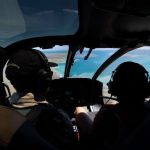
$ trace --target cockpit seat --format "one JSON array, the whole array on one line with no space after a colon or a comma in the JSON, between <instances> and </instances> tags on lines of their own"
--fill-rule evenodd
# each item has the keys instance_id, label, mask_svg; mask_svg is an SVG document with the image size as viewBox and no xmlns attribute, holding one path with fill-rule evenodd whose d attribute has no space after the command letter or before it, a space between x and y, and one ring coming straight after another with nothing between
<instances>
[{"instance_id":1,"label":"cockpit seat","mask_svg":"<svg viewBox=\"0 0 150 150\"><path fill-rule=\"evenodd\" d=\"M150 148L149 142L150 132L150 113L148 113L143 120L135 129L132 133L124 138L120 139L118 138L116 143L109 145L110 144L104 146L106 146L105 149L114 150L149 150ZM81 143L82 141L85 147L87 143L88 131L89 131L92 129L90 128L93 122L93 120L88 113L83 113L80 111L81 113L76 116L76 119L79 131ZM93 146L92 144L93 148L94 149L100 149L100 143L96 143L99 145ZM113 142L113 138L111 137L109 137L105 143L109 143L109 139L110 141L112 140ZM116 121L117 120L120 119L115 114L113 118L111 117L113 120L115 116ZM107 125L110 126L110 124ZM101 134L99 133L98 133L96 134ZM112 115L112 112L111 113ZM106 136L107 138L107 135Z\"/></svg>"},{"instance_id":2,"label":"cockpit seat","mask_svg":"<svg viewBox=\"0 0 150 150\"><path fill-rule=\"evenodd\" d=\"M145 122L142 122L132 134L125 140L119 145L112 149L117 150L135 150L133 149L138 150L149 150L150 148L149 142L150 132L150 114L149 114L144 121Z\"/></svg>"},{"instance_id":3,"label":"cockpit seat","mask_svg":"<svg viewBox=\"0 0 150 150\"><path fill-rule=\"evenodd\" d=\"M2 149L6 150L25 150L30 149L35 150L33 149L40 150L56 150L56 148L46 142L36 131L29 121L27 121L24 117L14 110L3 106L0 106L0 146L0 150Z\"/></svg>"}]
</instances>

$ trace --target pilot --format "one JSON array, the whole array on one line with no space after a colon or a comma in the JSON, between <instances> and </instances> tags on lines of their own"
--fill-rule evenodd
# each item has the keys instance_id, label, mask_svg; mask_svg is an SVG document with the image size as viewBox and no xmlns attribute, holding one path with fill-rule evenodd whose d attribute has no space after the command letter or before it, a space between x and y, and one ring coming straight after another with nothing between
<instances>
[{"instance_id":1,"label":"pilot","mask_svg":"<svg viewBox=\"0 0 150 150\"><path fill-rule=\"evenodd\" d=\"M71 121L67 114L61 110L56 108L47 101L47 96L49 91L52 78L52 72L50 68L50 64L46 56L40 51L32 49L26 49L24 50L20 50L12 55L9 60L6 67L6 76L10 81L16 90L16 92L11 96L10 100L11 106L24 115L32 122L37 130L47 141L51 143L59 149L65 150L70 149L74 146L74 142L75 142L73 129Z\"/></svg>"},{"instance_id":2,"label":"pilot","mask_svg":"<svg viewBox=\"0 0 150 150\"><path fill-rule=\"evenodd\" d=\"M89 121L88 116L83 109L79 108L76 112L76 117L79 123L80 129L83 125L83 123L91 125L88 127L89 139L85 139L90 141L88 147L94 149L98 148L105 149L116 148L120 145L132 135L148 115L150 111L148 107L145 102L145 98L149 97L149 78L148 73L144 67L137 63L131 62L124 62L117 67L113 73L108 85L109 92L112 96L116 96L118 103L116 104L105 104L99 111L96 115L92 123Z\"/></svg>"}]
</instances>

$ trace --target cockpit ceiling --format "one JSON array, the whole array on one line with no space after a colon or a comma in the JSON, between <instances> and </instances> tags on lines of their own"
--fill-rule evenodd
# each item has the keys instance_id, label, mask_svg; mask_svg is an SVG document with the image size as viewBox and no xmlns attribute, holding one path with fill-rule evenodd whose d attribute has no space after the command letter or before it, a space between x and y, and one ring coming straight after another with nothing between
<instances>
[{"instance_id":1,"label":"cockpit ceiling","mask_svg":"<svg viewBox=\"0 0 150 150\"><path fill-rule=\"evenodd\" d=\"M48 36L60 36L71 35L75 34L79 27L78 6L77 0L23 0L1 0L0 5L1 5L0 14L0 46L5 47L15 42L30 38Z\"/></svg>"},{"instance_id":2,"label":"cockpit ceiling","mask_svg":"<svg viewBox=\"0 0 150 150\"><path fill-rule=\"evenodd\" d=\"M83 46L92 48L101 47L121 47L127 44L136 45L131 43L143 43L149 46L150 36L150 11L149 7L150 1L148 0L84 0L19 0L1 0L0 19L0 46L5 47L15 44L15 42L24 41L26 42L26 39L30 39L37 38L30 43L35 43L36 46L46 40L54 45L74 43Z\"/></svg>"},{"instance_id":3,"label":"cockpit ceiling","mask_svg":"<svg viewBox=\"0 0 150 150\"><path fill-rule=\"evenodd\" d=\"M102 46L111 47L122 47L122 46L127 44L128 43L142 40L149 39L150 31L150 11L149 7L150 5L150 1L148 0L140 0L140 2L135 0L87 0L86 7L84 3L83 5L81 13L79 9L81 18L80 27L82 27L82 32L83 38L86 43L90 43L92 47L104 47ZM85 15L85 11L86 13L86 18Z\"/></svg>"}]
</instances>

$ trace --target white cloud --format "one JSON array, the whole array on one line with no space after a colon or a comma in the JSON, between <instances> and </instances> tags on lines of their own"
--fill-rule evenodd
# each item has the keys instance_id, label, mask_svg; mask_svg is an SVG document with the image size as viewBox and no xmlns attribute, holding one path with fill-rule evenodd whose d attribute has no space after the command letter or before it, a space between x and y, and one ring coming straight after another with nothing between
<instances>
[{"instance_id":1,"label":"white cloud","mask_svg":"<svg viewBox=\"0 0 150 150\"><path fill-rule=\"evenodd\" d=\"M58 50L56 51L63 50L68 50L69 46L67 45L65 45L61 46L57 45L52 48L44 49L44 51L49 51L50 50L52 51L55 50L53 51ZM111 51L111 53L112 53L118 50L118 48L95 48L97 49L93 49L93 51ZM34 48L42 51L42 48L38 47L36 47ZM84 48L84 51L89 51L89 48Z\"/></svg>"},{"instance_id":2,"label":"white cloud","mask_svg":"<svg viewBox=\"0 0 150 150\"><path fill-rule=\"evenodd\" d=\"M136 49L149 50L150 50L150 46L145 46L141 47Z\"/></svg>"},{"instance_id":3,"label":"white cloud","mask_svg":"<svg viewBox=\"0 0 150 150\"><path fill-rule=\"evenodd\" d=\"M53 47L54 48L43 49L39 47L37 47L33 48L41 51L45 50L43 51L45 52L52 51L56 51L67 50L68 52L68 46L67 45L61 46L57 45Z\"/></svg>"},{"instance_id":4,"label":"white cloud","mask_svg":"<svg viewBox=\"0 0 150 150\"><path fill-rule=\"evenodd\" d=\"M93 73L89 73L85 72L87 73L75 74L72 76L70 77L82 77L91 78L93 75Z\"/></svg>"},{"instance_id":5,"label":"white cloud","mask_svg":"<svg viewBox=\"0 0 150 150\"><path fill-rule=\"evenodd\" d=\"M69 47L67 45L61 46L57 45L52 48L54 50L68 50Z\"/></svg>"},{"instance_id":6,"label":"white cloud","mask_svg":"<svg viewBox=\"0 0 150 150\"><path fill-rule=\"evenodd\" d=\"M122 56L122 57L135 58L148 56L145 54L134 54L128 53Z\"/></svg>"},{"instance_id":7,"label":"white cloud","mask_svg":"<svg viewBox=\"0 0 150 150\"><path fill-rule=\"evenodd\" d=\"M79 54L75 56L78 58L83 58L88 54ZM98 57L100 56L96 54L92 54L92 52L89 57L92 58Z\"/></svg>"},{"instance_id":8,"label":"white cloud","mask_svg":"<svg viewBox=\"0 0 150 150\"><path fill-rule=\"evenodd\" d=\"M96 48L92 50L95 51L114 51L114 52L118 50L120 48ZM89 51L89 48L84 48L84 51Z\"/></svg>"},{"instance_id":9,"label":"white cloud","mask_svg":"<svg viewBox=\"0 0 150 150\"><path fill-rule=\"evenodd\" d=\"M105 75L107 76L99 77L98 76L98 80L99 80L105 84L106 85L109 81L111 77L111 75Z\"/></svg>"},{"instance_id":10,"label":"white cloud","mask_svg":"<svg viewBox=\"0 0 150 150\"><path fill-rule=\"evenodd\" d=\"M126 53L128 54L124 54L122 57L134 58L141 57L141 54L132 54ZM143 54L142 56L144 56Z\"/></svg>"}]
</instances>

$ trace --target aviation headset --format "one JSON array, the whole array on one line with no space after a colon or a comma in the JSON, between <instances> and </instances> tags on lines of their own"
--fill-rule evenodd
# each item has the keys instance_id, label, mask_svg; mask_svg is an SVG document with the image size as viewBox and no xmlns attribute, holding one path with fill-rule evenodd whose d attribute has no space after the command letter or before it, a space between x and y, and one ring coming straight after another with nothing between
<instances>
[{"instance_id":1,"label":"aviation headset","mask_svg":"<svg viewBox=\"0 0 150 150\"><path fill-rule=\"evenodd\" d=\"M110 80L107 84L108 86L108 93L109 93L113 96L117 96L119 92L118 85L118 81L117 77L118 79L117 75L119 71L120 72L122 71L120 70L122 67L121 68L122 64L128 63L132 63L135 64L138 69L138 73L140 70L140 74L142 74L143 80L142 89L141 93L142 91L145 98L149 96L150 93L149 92L150 84L149 79L149 75L145 68L142 66L136 63L130 62L126 62L124 63L123 63L116 68L112 73ZM141 86L140 85L139 81L137 84L136 82L137 86ZM145 75L145 80L144 78Z\"/></svg>"},{"instance_id":2,"label":"aviation headset","mask_svg":"<svg viewBox=\"0 0 150 150\"><path fill-rule=\"evenodd\" d=\"M40 51L38 50L31 49L30 51L36 55L38 56L41 61L42 65L42 68L37 71L36 77L39 79L37 79L38 85L36 85L41 87L41 85L46 84L48 84L52 79L53 72L50 70L50 66L49 66L47 57ZM12 63L11 62L7 65L6 70L6 76L9 80L13 81L11 80L20 80L18 79L20 74L21 74L20 68L21 68L18 64ZM15 75L14 73L15 71Z\"/></svg>"}]
</instances>

